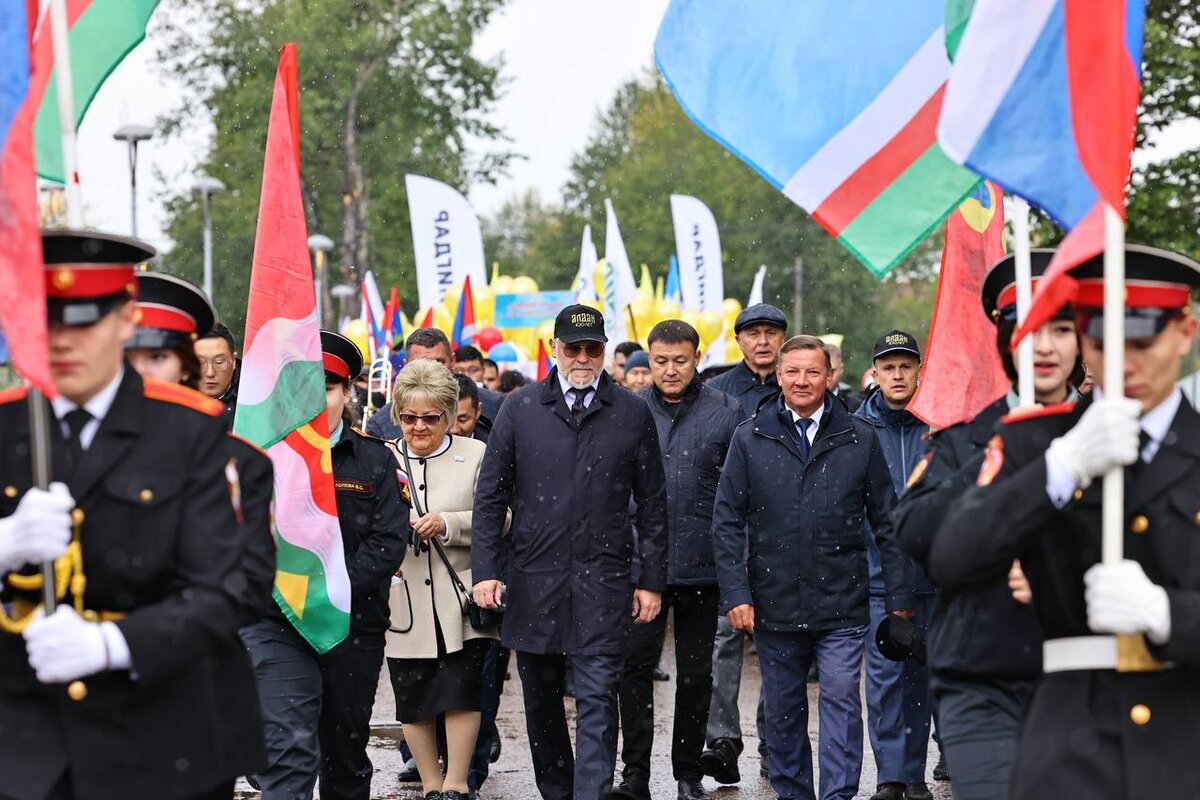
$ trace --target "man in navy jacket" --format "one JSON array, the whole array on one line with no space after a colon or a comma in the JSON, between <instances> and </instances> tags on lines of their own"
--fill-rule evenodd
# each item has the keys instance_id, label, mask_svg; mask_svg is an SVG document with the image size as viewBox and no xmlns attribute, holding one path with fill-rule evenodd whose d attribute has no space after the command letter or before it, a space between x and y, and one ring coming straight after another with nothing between
<instances>
[{"instance_id":1,"label":"man in navy jacket","mask_svg":"<svg viewBox=\"0 0 1200 800\"><path fill-rule=\"evenodd\" d=\"M862 728L859 683L865 635L868 628L868 568L863 521L870 521L882 556L889 612L911 617L913 604L905 562L895 540L890 516L896 497L874 427L855 417L825 392L831 367L828 352L819 339L801 334L782 346L776 374L781 387L781 402L767 403L735 432L718 489L714 513L715 550L721 609L735 628L754 634L761 662L771 783L780 798L813 798L811 747L807 733L807 673L814 658L820 675L820 741L821 797L850 799L857 794L862 758Z\"/></svg>"}]
</instances>

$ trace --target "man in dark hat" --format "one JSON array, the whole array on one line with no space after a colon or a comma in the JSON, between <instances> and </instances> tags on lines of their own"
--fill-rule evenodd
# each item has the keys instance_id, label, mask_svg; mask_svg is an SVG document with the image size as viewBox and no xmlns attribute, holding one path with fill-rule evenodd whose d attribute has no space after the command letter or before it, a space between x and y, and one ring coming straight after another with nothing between
<instances>
[{"instance_id":1,"label":"man in dark hat","mask_svg":"<svg viewBox=\"0 0 1200 800\"><path fill-rule=\"evenodd\" d=\"M1031 605L1015 599L1006 574L954 590L941 587L930 618L928 647L932 691L938 714L939 742L946 760L953 764L954 795L962 800L1007 800L1020 726L1041 669L1041 634ZM925 456L912 471L894 516L901 544L922 569L928 570L930 547L950 505L975 483L985 449L1000 419L1018 406L1017 372L1009 345L1017 321L1015 259L1010 254L993 266L983 282L981 297L985 314L996 326L996 348L1013 388L984 408L974 419L932 434ZM1067 305L1032 335L1035 364L1033 392L1036 401L1048 407L1075 398L1069 379L1081 362L1072 306ZM1030 258L1035 290L1053 255L1052 250L1033 250ZM1024 579L1017 566L1012 566L1014 582ZM1003 519L982 521L987 525L1005 524Z\"/></svg>"},{"instance_id":2,"label":"man in dark hat","mask_svg":"<svg viewBox=\"0 0 1200 800\"><path fill-rule=\"evenodd\" d=\"M657 432L650 411L641 399L618 388L604 370L605 340L603 315L589 306L575 305L564 308L556 318L554 348L557 364L545 379L520 391L523 402L506 401L495 422L481 470L473 513L472 570L476 603L494 609L506 598L500 580L500 547L508 546L511 554L501 644L516 651L524 694L527 729L537 785L544 798L602 800L612 788L617 736L617 693L629 620L645 624L656 618L667 582L664 476ZM577 717L575 754L572 750L562 698L567 663L573 668ZM641 572L637 587L633 585L630 562L634 545L629 523L631 495L635 502ZM509 508L513 510L510 543L502 546L500 539Z\"/></svg>"},{"instance_id":3,"label":"man in dark hat","mask_svg":"<svg viewBox=\"0 0 1200 800\"><path fill-rule=\"evenodd\" d=\"M285 800L310 796L319 777L319 796L347 800L369 800L373 768L367 753L370 717L377 686L389 616L388 596L391 577L400 566L410 531L408 506L401 496L394 458L385 444L352 428L355 419L350 402L352 380L362 372L363 358L357 346L345 336L331 331L321 331L333 473L340 530L351 589L350 630L344 641L320 655L299 634L277 606L265 620L242 631L253 661L260 691L269 765L255 776L265 800Z\"/></svg>"},{"instance_id":4,"label":"man in dark hat","mask_svg":"<svg viewBox=\"0 0 1200 800\"><path fill-rule=\"evenodd\" d=\"M1106 798L1181 797L1195 794L1200 768L1194 756L1198 740L1195 709L1200 707L1200 551L1195 546L1200 518L1200 417L1183 399L1177 385L1181 361L1189 352L1198 331L1190 299L1200 280L1200 263L1166 251L1129 244L1126 248L1124 397L1103 394L1104 364L1103 265L1099 257L1074 270L1076 319L1085 358L1097 374L1097 388L1083 401L1010 414L989 444L975 484L952 508L933 543L930 576L952 591L1000 578L1018 557L1032 587L1034 605L1043 633L1043 671L1023 726L1013 774L1012 796L1031 799L1071 797ZM1101 564L1102 475L1125 466L1123 560Z\"/></svg>"},{"instance_id":5,"label":"man in dark hat","mask_svg":"<svg viewBox=\"0 0 1200 800\"><path fill-rule=\"evenodd\" d=\"M237 522L237 471L230 468L220 404L186 388L142 379L123 357L136 323L134 265L154 255L142 242L93 232L58 230L43 232L51 373L58 395L46 404L53 482L47 492L32 487L30 452L36 442L23 387L0 395L0 574L5 575L0 595L0 718L6 740L0 751L0 793L15 798L231 798L234 779L264 764L260 724L253 706L232 715L212 704L215 697L254 697L251 667L237 636L242 533ZM42 595L38 562L61 556L58 611L45 616L34 610Z\"/></svg>"}]
</instances>

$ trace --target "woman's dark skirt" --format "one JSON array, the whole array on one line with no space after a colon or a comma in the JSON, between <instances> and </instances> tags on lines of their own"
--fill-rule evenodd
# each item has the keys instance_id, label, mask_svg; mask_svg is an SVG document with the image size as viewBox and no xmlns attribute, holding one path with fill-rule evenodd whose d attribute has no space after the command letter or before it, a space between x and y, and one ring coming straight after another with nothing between
<instances>
[{"instance_id":1,"label":"woman's dark skirt","mask_svg":"<svg viewBox=\"0 0 1200 800\"><path fill-rule=\"evenodd\" d=\"M465 641L462 650L435 658L419 659L387 658L387 664L396 700L397 718L401 723L414 723L432 719L437 715L449 711L481 711L483 662L491 639L481 638Z\"/></svg>"}]
</instances>

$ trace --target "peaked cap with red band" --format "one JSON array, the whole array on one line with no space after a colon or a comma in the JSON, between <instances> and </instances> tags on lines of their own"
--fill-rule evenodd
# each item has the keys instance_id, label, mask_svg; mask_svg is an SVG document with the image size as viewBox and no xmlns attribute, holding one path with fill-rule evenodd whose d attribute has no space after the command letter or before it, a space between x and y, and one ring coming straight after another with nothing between
<instances>
[{"instance_id":1,"label":"peaked cap with red band","mask_svg":"<svg viewBox=\"0 0 1200 800\"><path fill-rule=\"evenodd\" d=\"M1011 253L1006 255L991 267L984 280L981 290L981 300L986 314L995 323L1004 318L1016 320L1017 290L1015 272L1015 256ZM1037 248L1030 251L1031 271L1031 293L1036 289L1054 254L1054 249ZM1068 307L1064 307L1055 315L1054 319L1074 319L1073 311Z\"/></svg>"},{"instance_id":2,"label":"peaked cap with red band","mask_svg":"<svg viewBox=\"0 0 1200 800\"><path fill-rule=\"evenodd\" d=\"M210 331L216 320L215 310L200 288L189 282L175 276L158 273L143 272L136 275L137 287L137 330L126 348L170 348L181 342L193 340L195 336Z\"/></svg>"},{"instance_id":3,"label":"peaked cap with red band","mask_svg":"<svg viewBox=\"0 0 1200 800\"><path fill-rule=\"evenodd\" d=\"M363 368L363 356L358 346L348 338L334 331L320 330L324 367L327 382L338 382L357 379Z\"/></svg>"},{"instance_id":4,"label":"peaked cap with red band","mask_svg":"<svg viewBox=\"0 0 1200 800\"><path fill-rule=\"evenodd\" d=\"M65 229L48 229L42 231L47 303L50 322L72 325L86 325L96 322L120 302L137 294L134 266L154 256L157 252L149 245L134 239L92 231Z\"/></svg>"},{"instance_id":5,"label":"peaked cap with red band","mask_svg":"<svg viewBox=\"0 0 1200 800\"><path fill-rule=\"evenodd\" d=\"M1162 332L1170 320L1189 312L1193 293L1200 287L1200 263L1171 251L1135 244L1125 246L1125 335L1127 339L1150 339ZM1071 270L1071 275L1078 283L1075 297L1076 319L1080 333L1096 340L1103 340L1103 315L1104 269L1102 257L1096 257Z\"/></svg>"}]
</instances>

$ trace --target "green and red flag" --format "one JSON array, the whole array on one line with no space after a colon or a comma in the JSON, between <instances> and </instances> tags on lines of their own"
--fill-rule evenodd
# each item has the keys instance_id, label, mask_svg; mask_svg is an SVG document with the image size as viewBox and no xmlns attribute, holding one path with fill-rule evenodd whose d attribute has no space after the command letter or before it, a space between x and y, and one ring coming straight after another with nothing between
<instances>
[{"instance_id":1,"label":"green and red flag","mask_svg":"<svg viewBox=\"0 0 1200 800\"><path fill-rule=\"evenodd\" d=\"M250 283L244 351L234 432L267 451L274 465L277 565L274 598L299 633L319 652L326 652L345 638L349 629L351 593L336 505L325 395L325 381L314 285L300 185L298 130L298 99L295 43L289 43L281 49L268 128L261 197Z\"/></svg>"},{"instance_id":2,"label":"green and red flag","mask_svg":"<svg viewBox=\"0 0 1200 800\"><path fill-rule=\"evenodd\" d=\"M104 81L130 51L144 39L148 22L159 0L66 0L66 9L76 127L80 123ZM56 70L42 71L40 85L31 87L31 93L41 97L34 123L35 159L38 175L65 184L57 97L58 85ZM49 15L43 11L34 43L34 59L48 59L53 64Z\"/></svg>"}]
</instances>

